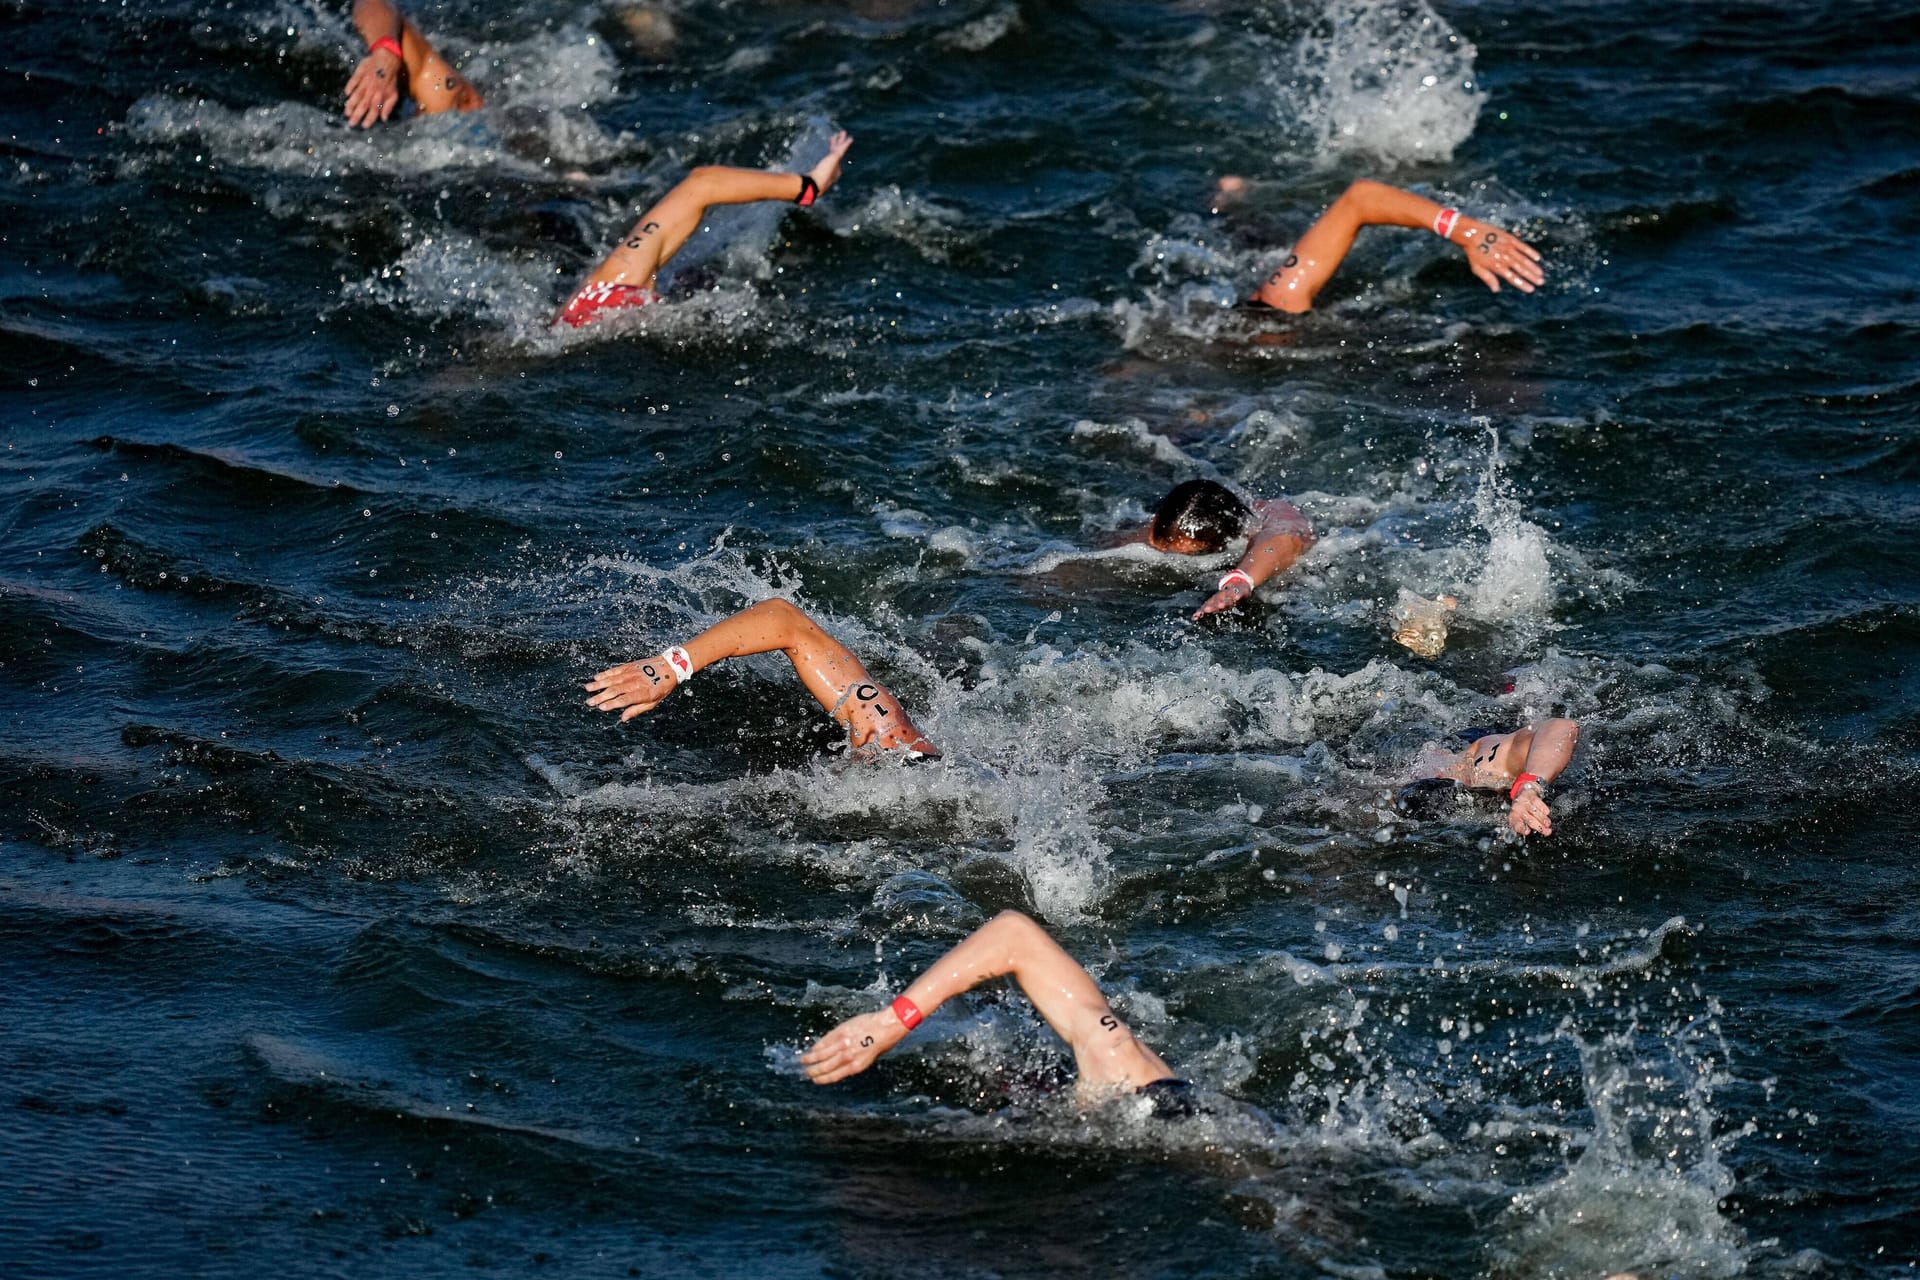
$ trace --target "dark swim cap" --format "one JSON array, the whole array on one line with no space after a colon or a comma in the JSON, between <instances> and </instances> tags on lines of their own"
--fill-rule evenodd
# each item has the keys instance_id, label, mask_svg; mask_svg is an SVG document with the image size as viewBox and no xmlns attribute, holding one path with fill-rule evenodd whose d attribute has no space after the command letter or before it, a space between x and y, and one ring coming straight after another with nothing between
<instances>
[{"instance_id":1,"label":"dark swim cap","mask_svg":"<svg viewBox=\"0 0 1920 1280\"><path fill-rule=\"evenodd\" d=\"M1401 814L1419 821L1428 821L1446 816L1454 807L1458 798L1459 784L1451 779L1441 778L1427 778L1414 781L1401 788L1394 799L1394 808Z\"/></svg>"},{"instance_id":2,"label":"dark swim cap","mask_svg":"<svg viewBox=\"0 0 1920 1280\"><path fill-rule=\"evenodd\" d=\"M1205 552L1218 551L1229 540L1244 531L1251 513L1248 505L1224 486L1214 481L1195 479L1179 484L1163 499L1153 518L1151 536L1156 545L1176 534L1200 544Z\"/></svg>"}]
</instances>

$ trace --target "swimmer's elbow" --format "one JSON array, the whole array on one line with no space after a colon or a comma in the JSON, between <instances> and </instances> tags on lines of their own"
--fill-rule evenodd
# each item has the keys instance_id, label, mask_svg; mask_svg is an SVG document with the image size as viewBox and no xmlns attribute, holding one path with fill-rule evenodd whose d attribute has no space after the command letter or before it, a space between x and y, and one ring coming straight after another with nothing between
<instances>
[{"instance_id":1,"label":"swimmer's elbow","mask_svg":"<svg viewBox=\"0 0 1920 1280\"><path fill-rule=\"evenodd\" d=\"M769 618L788 636L810 630L818 630L817 625L807 613L786 599L775 597L763 603L761 607Z\"/></svg>"},{"instance_id":2,"label":"swimmer's elbow","mask_svg":"<svg viewBox=\"0 0 1920 1280\"><path fill-rule=\"evenodd\" d=\"M1002 958L999 968L1000 973L1018 969L1021 956L1028 953L1030 944L1038 937L1045 937L1044 932L1037 923L1019 910L1007 909L997 914L981 931L990 935Z\"/></svg>"},{"instance_id":3,"label":"swimmer's elbow","mask_svg":"<svg viewBox=\"0 0 1920 1280\"><path fill-rule=\"evenodd\" d=\"M1397 189L1376 180L1361 178L1350 183L1337 202L1346 206L1364 215L1371 210L1385 197L1394 193Z\"/></svg>"},{"instance_id":4,"label":"swimmer's elbow","mask_svg":"<svg viewBox=\"0 0 1920 1280\"><path fill-rule=\"evenodd\" d=\"M775 597L754 606L753 611L771 629L772 641L771 647L787 650L804 640L812 640L820 634L820 627L802 610L784 598Z\"/></svg>"}]
</instances>

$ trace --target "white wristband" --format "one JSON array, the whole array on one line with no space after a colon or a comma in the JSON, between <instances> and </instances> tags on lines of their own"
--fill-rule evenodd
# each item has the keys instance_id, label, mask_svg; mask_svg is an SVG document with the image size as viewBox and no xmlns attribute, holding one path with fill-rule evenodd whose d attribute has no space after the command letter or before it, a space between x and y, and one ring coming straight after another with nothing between
<instances>
[{"instance_id":1,"label":"white wristband","mask_svg":"<svg viewBox=\"0 0 1920 1280\"><path fill-rule=\"evenodd\" d=\"M666 650L663 656L674 677L676 685L683 684L692 678L694 671L694 665L688 653L683 647L673 646Z\"/></svg>"},{"instance_id":2,"label":"white wristband","mask_svg":"<svg viewBox=\"0 0 1920 1280\"><path fill-rule=\"evenodd\" d=\"M1436 214L1433 224L1434 233L1444 239L1450 239L1451 232L1454 228L1460 215L1457 209L1451 208L1443 208Z\"/></svg>"},{"instance_id":3,"label":"white wristband","mask_svg":"<svg viewBox=\"0 0 1920 1280\"><path fill-rule=\"evenodd\" d=\"M1218 590L1225 590L1231 582L1238 581L1244 583L1250 592L1254 589L1256 585L1251 577L1243 570L1237 567L1224 574L1218 584Z\"/></svg>"}]
</instances>

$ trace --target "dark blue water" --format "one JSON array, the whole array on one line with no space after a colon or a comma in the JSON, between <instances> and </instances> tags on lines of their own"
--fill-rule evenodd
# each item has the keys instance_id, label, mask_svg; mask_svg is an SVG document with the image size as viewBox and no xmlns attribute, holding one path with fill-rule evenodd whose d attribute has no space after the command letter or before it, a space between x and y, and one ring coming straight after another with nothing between
<instances>
[{"instance_id":1,"label":"dark blue water","mask_svg":"<svg viewBox=\"0 0 1920 1280\"><path fill-rule=\"evenodd\" d=\"M0 1227L8 1274L1271 1276L1906 1276L1920 1254L1920 917L1913 886L1920 778L1920 10L1910 4L1353 4L685 3L643 48L617 10L550 0L452 2L422 18L491 100L487 112L347 134L333 112L350 47L338 14L305 4L39 4L0 9ZM1032 910L1091 968L1138 1031L1215 1098L1212 1118L1176 1127L1075 1108L1040 1085L1063 1055L1017 995L957 1000L865 1078L823 1091L796 1077L791 1054L1005 906ZM777 658L728 664L627 727L584 709L579 682L773 593L794 598L868 659L949 752L937 767L860 767L817 752L821 722ZM847 178L815 211L755 210L722 222L678 264L677 303L563 342L543 328L571 279L692 163L786 164L838 125L857 135ZM1490 296L1432 236L1369 232L1317 313L1271 340L1226 309L1345 182L1365 174L1416 187L1526 235L1549 259L1541 294ZM1188 624L1208 567L1100 552L1192 473L1294 497L1324 535L1302 565L1227 626ZM1548 841L1502 843L1496 807L1410 826L1385 801L1423 743L1462 727L1556 712L1581 719L1587 744ZM1462 599L1448 649L1427 663L1388 640L1400 591ZM1220 173L1255 181L1246 206L1208 212Z\"/></svg>"}]
</instances>

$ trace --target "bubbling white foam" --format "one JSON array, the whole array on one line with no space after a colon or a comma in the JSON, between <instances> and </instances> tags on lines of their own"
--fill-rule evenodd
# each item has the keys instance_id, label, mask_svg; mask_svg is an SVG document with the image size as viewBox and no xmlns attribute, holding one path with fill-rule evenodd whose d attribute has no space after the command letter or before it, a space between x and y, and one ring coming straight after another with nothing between
<instances>
[{"instance_id":1,"label":"bubbling white foam","mask_svg":"<svg viewBox=\"0 0 1920 1280\"><path fill-rule=\"evenodd\" d=\"M396 262L342 289L345 302L381 305L437 319L474 319L496 328L527 329L551 317L554 308L553 271L551 264L497 253L460 232L428 234L409 246Z\"/></svg>"},{"instance_id":2,"label":"bubbling white foam","mask_svg":"<svg viewBox=\"0 0 1920 1280\"><path fill-rule=\"evenodd\" d=\"M1719 1203L1735 1184L1720 1155L1752 1126L1722 1134L1711 1104L1714 1088L1728 1081L1717 1027L1710 1017L1684 1020L1664 1030L1665 1050L1652 1050L1635 1031L1609 1033L1588 1041L1565 1023L1557 1034L1577 1046L1593 1125L1583 1153L1560 1177L1512 1197L1495 1251L1496 1274L1516 1276L1602 1275L1645 1269L1712 1278L1742 1275L1748 1262L1744 1233L1720 1213Z\"/></svg>"},{"instance_id":3,"label":"bubbling white foam","mask_svg":"<svg viewBox=\"0 0 1920 1280\"><path fill-rule=\"evenodd\" d=\"M1489 537L1484 559L1464 601L1470 615L1494 622L1544 621L1555 600L1554 578L1548 555L1550 541L1545 531L1524 518L1503 482L1499 468L1498 438L1488 423L1490 438L1487 466L1472 501L1477 523Z\"/></svg>"},{"instance_id":4,"label":"bubbling white foam","mask_svg":"<svg viewBox=\"0 0 1920 1280\"><path fill-rule=\"evenodd\" d=\"M1312 140L1316 154L1326 162L1361 153L1391 163L1446 161L1472 133L1485 95L1474 76L1475 49L1423 0L1331 0L1296 46L1290 74L1274 86Z\"/></svg>"}]
</instances>

